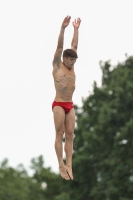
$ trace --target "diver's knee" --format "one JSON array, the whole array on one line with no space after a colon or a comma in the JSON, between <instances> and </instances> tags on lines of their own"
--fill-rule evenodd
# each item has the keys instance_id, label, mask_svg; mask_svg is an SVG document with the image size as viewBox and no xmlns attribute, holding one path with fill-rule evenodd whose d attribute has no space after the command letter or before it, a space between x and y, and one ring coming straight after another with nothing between
<instances>
[{"instance_id":1,"label":"diver's knee","mask_svg":"<svg viewBox=\"0 0 133 200\"><path fill-rule=\"evenodd\" d=\"M68 132L67 132L65 136L66 136L66 140L73 140L74 138L74 131L73 130Z\"/></svg>"},{"instance_id":2,"label":"diver's knee","mask_svg":"<svg viewBox=\"0 0 133 200\"><path fill-rule=\"evenodd\" d=\"M61 130L56 130L56 139L61 139L62 141L64 133L64 129L59 129Z\"/></svg>"}]
</instances>

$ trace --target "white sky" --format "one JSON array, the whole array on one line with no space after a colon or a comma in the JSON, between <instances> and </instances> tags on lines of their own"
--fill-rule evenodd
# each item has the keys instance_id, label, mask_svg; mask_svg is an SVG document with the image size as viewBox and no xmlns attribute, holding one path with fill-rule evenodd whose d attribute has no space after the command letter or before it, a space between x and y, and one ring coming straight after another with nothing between
<instances>
[{"instance_id":1,"label":"white sky","mask_svg":"<svg viewBox=\"0 0 133 200\"><path fill-rule=\"evenodd\" d=\"M79 44L78 53L79 57L75 66L75 71L77 75L76 88L73 98L74 103L80 106L82 105L81 101L82 97L88 96L88 91L92 91L92 84L95 79L100 86L101 80L101 72L99 62L101 60L105 61L111 59L111 62L114 66L119 61L125 60L125 52L132 56L133 50L133 23L132 0L86 0L82 1L70 0L65 1L61 0L11 0L0 0L0 162L5 158L9 158L9 164L14 167L21 163L28 167L31 159L40 155L44 155L45 165L46 167L50 166L54 172L58 172L58 165L54 148L55 133L51 105L53 101L55 93L52 75L52 67L51 63L56 46L62 20L68 15L72 16L72 20L78 17L82 19L81 25L79 31ZM73 33L73 28L71 22L65 32L64 48L70 48L71 41Z\"/></svg>"}]
</instances>

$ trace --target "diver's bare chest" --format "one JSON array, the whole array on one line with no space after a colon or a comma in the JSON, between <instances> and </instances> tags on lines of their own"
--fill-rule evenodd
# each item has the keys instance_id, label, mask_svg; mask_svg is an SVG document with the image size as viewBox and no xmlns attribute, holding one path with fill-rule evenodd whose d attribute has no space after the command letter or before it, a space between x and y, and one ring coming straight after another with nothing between
<instances>
[{"instance_id":1,"label":"diver's bare chest","mask_svg":"<svg viewBox=\"0 0 133 200\"><path fill-rule=\"evenodd\" d=\"M58 72L55 77L55 79L59 81L68 82L68 83L71 82L75 82L75 73L74 72L68 73L62 71L58 71Z\"/></svg>"}]
</instances>

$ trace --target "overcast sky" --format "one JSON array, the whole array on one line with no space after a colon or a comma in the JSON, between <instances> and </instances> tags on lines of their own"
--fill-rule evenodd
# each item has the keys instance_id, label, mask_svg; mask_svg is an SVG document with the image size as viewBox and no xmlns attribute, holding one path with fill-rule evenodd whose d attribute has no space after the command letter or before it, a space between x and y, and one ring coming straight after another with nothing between
<instances>
[{"instance_id":1,"label":"overcast sky","mask_svg":"<svg viewBox=\"0 0 133 200\"><path fill-rule=\"evenodd\" d=\"M70 25L66 28L65 33L64 49L70 47L73 34L73 29L72 22L75 18L80 17L82 21L79 31L79 36L78 59L75 65L76 79L76 89L73 98L74 103L81 107L82 103L82 97L87 97L92 89L92 85L95 80L100 87L101 81L101 72L99 64L99 60L111 60L112 65L116 65L120 61L124 61L126 53L131 56L133 52L133 23L132 0L86 0L82 1L70 0L65 1L61 0L0 0L0 162L5 158L9 158L9 164L14 167L21 163L28 169L31 158L37 157L43 154L46 167L51 167L53 171L58 172L58 165L54 148L55 133L51 105L54 99L55 92L52 75L52 60L56 47L58 36L63 19L68 15L72 17Z\"/></svg>"}]
</instances>

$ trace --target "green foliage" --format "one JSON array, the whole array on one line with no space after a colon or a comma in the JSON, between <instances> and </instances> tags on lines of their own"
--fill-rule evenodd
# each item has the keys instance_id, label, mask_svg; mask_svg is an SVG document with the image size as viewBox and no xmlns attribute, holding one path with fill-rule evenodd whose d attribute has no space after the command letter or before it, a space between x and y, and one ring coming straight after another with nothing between
<instances>
[{"instance_id":1,"label":"green foliage","mask_svg":"<svg viewBox=\"0 0 133 200\"><path fill-rule=\"evenodd\" d=\"M51 172L50 168L44 168L43 163L44 165L44 162L42 156L37 157L39 158L35 158L31 160L31 167L34 171L34 172L33 176L29 176L23 166L21 165L18 166L16 170L8 166L8 160L6 159L1 163L0 172L0 200L51 200L55 198L57 196L61 194L60 187L60 182L59 175L55 174L56 173Z\"/></svg>"},{"instance_id":2,"label":"green foliage","mask_svg":"<svg viewBox=\"0 0 133 200\"><path fill-rule=\"evenodd\" d=\"M56 196L55 200L70 200L68 193L66 193L62 192L60 195Z\"/></svg>"},{"instance_id":3,"label":"green foliage","mask_svg":"<svg viewBox=\"0 0 133 200\"><path fill-rule=\"evenodd\" d=\"M33 177L40 185L45 184L46 186L46 188L42 189L43 196L48 200L54 200L52 199L61 193L60 188L60 176L52 172L50 168L44 168L43 165L43 160L42 156L38 157L40 158L32 159L32 169L36 170L34 171L34 175Z\"/></svg>"},{"instance_id":4,"label":"green foliage","mask_svg":"<svg viewBox=\"0 0 133 200\"><path fill-rule=\"evenodd\" d=\"M93 93L83 101L83 106L79 108L75 106L77 118L77 126L75 130L75 136L73 161L74 177L75 177L74 181L69 183L69 191L70 199L81 200L81 199L98 200L104 199L107 200L120 200L133 199L133 160L132 162L133 154L133 109L133 58L129 57L124 63L119 63L114 69L109 62L100 62L103 75L102 78L102 85L99 89L95 81L93 87ZM70 188L74 188L71 191Z\"/></svg>"},{"instance_id":5,"label":"green foliage","mask_svg":"<svg viewBox=\"0 0 133 200\"><path fill-rule=\"evenodd\" d=\"M8 167L8 162L6 158L1 164L0 173L0 199L3 200L15 200L26 199L28 200L26 193L28 193L27 183L28 185L29 183L29 179L25 170L19 171L20 170L16 170L10 167Z\"/></svg>"}]
</instances>

